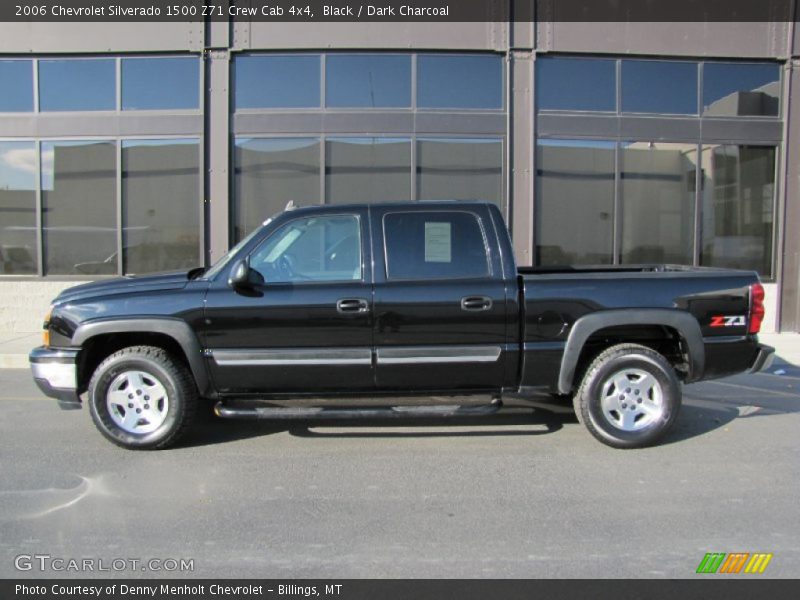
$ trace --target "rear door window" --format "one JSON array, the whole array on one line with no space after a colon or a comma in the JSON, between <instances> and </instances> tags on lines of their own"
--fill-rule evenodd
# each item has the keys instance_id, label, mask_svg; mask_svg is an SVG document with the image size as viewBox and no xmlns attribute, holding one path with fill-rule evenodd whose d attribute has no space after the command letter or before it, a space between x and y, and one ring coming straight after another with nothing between
<instances>
[{"instance_id":1,"label":"rear door window","mask_svg":"<svg viewBox=\"0 0 800 600\"><path fill-rule=\"evenodd\" d=\"M490 276L489 257L481 221L474 213L463 211L444 212L426 211L422 212L398 212L385 214L383 223L388 280L475 278Z\"/></svg>"}]
</instances>

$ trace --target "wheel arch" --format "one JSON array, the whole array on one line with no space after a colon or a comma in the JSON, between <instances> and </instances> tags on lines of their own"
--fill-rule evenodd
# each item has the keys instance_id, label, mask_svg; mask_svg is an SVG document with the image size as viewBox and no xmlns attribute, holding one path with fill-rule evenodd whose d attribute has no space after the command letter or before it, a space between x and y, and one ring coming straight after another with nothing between
<instances>
[{"instance_id":1,"label":"wheel arch","mask_svg":"<svg viewBox=\"0 0 800 600\"><path fill-rule=\"evenodd\" d=\"M182 320L171 318L126 318L91 321L80 325L76 330L71 341L72 345L81 348L83 371L90 367L93 359L92 346L98 343L102 345L104 341L110 341L109 352L103 352L105 356L124 346L144 344L157 345L176 354L186 362L192 374L201 397L211 393L210 379L203 361L201 347L197 338L189 325ZM92 374L83 372L79 374L80 379L88 381Z\"/></svg>"},{"instance_id":2,"label":"wheel arch","mask_svg":"<svg viewBox=\"0 0 800 600\"><path fill-rule=\"evenodd\" d=\"M705 366L705 349L699 324L693 316L685 312L671 309L636 309L634 310L610 310L590 314L580 318L573 324L567 339L562 357L558 381L558 392L564 394L570 394L574 388L576 372L584 354L587 343L593 335L610 328L623 326L634 327L664 327L675 331L685 346L688 357L688 371L685 381L689 382L701 379Z\"/></svg>"}]
</instances>

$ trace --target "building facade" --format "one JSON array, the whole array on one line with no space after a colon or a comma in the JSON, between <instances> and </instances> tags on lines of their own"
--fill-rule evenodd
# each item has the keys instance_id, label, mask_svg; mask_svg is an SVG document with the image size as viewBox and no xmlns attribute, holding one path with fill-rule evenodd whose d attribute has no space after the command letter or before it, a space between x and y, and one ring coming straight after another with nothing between
<instances>
[{"instance_id":1,"label":"building facade","mask_svg":"<svg viewBox=\"0 0 800 600\"><path fill-rule=\"evenodd\" d=\"M574 23L570 22L378 23L166 22L162 23L0 23L0 321L0 328L21 331L37 329L50 298L60 289L77 282L123 274L141 274L213 263L232 245L285 205L439 199L485 199L500 205L512 235L518 262L525 265L668 263L757 270L767 285L770 320L765 330L800 331L800 199L797 71L800 36L792 22L718 23Z\"/></svg>"}]
</instances>

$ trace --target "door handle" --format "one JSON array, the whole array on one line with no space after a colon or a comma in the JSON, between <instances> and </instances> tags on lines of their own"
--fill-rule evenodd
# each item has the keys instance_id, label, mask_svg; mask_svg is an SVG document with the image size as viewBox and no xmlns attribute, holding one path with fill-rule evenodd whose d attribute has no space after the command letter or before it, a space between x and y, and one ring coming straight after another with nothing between
<instances>
[{"instance_id":1,"label":"door handle","mask_svg":"<svg viewBox=\"0 0 800 600\"><path fill-rule=\"evenodd\" d=\"M341 299L337 301L336 308L339 313L365 313L369 312L369 304L367 300L358 298L350 298L346 299Z\"/></svg>"},{"instance_id":2,"label":"door handle","mask_svg":"<svg viewBox=\"0 0 800 600\"><path fill-rule=\"evenodd\" d=\"M491 298L483 296L468 296L461 299L461 309L465 311L485 311L491 309L493 303Z\"/></svg>"}]
</instances>

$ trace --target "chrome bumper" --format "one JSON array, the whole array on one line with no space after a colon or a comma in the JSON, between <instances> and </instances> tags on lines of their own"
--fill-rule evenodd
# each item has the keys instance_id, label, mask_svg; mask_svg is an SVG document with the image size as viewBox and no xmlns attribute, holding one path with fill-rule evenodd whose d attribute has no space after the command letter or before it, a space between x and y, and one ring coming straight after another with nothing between
<instances>
[{"instance_id":1,"label":"chrome bumper","mask_svg":"<svg viewBox=\"0 0 800 600\"><path fill-rule=\"evenodd\" d=\"M60 407L64 409L76 409L81 408L81 402L77 390L77 362L78 350L64 349L54 349L42 346L32 350L29 356L29 360L34 380L41 391L47 396L57 399Z\"/></svg>"},{"instance_id":2,"label":"chrome bumper","mask_svg":"<svg viewBox=\"0 0 800 600\"><path fill-rule=\"evenodd\" d=\"M759 349L756 358L748 371L750 373L755 373L767 369L771 366L774 359L774 348L759 343Z\"/></svg>"}]
</instances>

